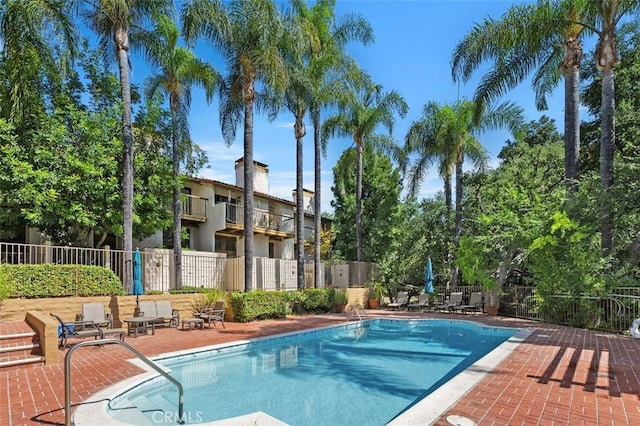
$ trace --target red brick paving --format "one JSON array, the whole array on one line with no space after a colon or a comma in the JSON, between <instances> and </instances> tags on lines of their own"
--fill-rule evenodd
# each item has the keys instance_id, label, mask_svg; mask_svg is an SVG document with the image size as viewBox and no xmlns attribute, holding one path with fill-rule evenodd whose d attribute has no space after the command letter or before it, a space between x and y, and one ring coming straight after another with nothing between
<instances>
[{"instance_id":1,"label":"red brick paving","mask_svg":"<svg viewBox=\"0 0 640 426\"><path fill-rule=\"evenodd\" d=\"M486 377L450 408L435 424L441 426L448 425L445 417L456 414L471 419L479 425L640 425L640 371L636 366L640 359L640 341L624 336L500 317L493 318L477 315L426 314L402 312L374 311L376 316L430 317L441 316L475 320L492 325L532 328L532 334ZM0 371L0 425L12 426L42 424L64 424L64 350L60 362L51 366L27 366ZM183 331L174 329L157 329L156 334L127 339L128 343L147 356L175 351L344 322L344 315L329 314L316 316L296 316L282 320L259 321L246 324L227 322L225 329ZM74 353L72 373L72 403L77 404L97 391L141 372L138 368L124 361L132 356L123 349L113 346L80 348ZM0 323L0 333L29 331L24 323Z\"/></svg>"}]
</instances>

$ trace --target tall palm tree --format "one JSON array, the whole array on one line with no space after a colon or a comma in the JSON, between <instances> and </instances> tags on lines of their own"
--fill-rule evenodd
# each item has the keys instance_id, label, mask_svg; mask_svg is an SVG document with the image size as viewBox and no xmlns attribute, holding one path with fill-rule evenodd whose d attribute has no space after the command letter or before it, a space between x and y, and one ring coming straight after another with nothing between
<instances>
[{"instance_id":1,"label":"tall palm tree","mask_svg":"<svg viewBox=\"0 0 640 426\"><path fill-rule=\"evenodd\" d=\"M5 67L4 73L8 82L6 97L8 104L2 106L0 112L1 116L16 124L29 115L29 111L43 107L41 92L42 86L42 75L47 76L62 71L61 66L71 64L70 60L61 65L56 57L56 48L68 59L73 59L77 49L77 29L71 17L72 13L71 3L55 0L5 0L0 5L0 55Z\"/></svg>"},{"instance_id":2,"label":"tall palm tree","mask_svg":"<svg viewBox=\"0 0 640 426\"><path fill-rule=\"evenodd\" d=\"M469 101L462 101L451 106L447 105L441 106L434 102L429 103L424 107L422 119L412 125L405 140L405 149L408 155L419 154L408 174L410 182L410 192L415 192L425 174L425 170L434 160L439 162L439 172L450 180L452 165L455 170L455 225L453 251L451 255L451 284L454 288L457 284L458 270L456 264L458 244L462 233L462 224L463 168L465 158L469 158L477 168L484 165L487 157L485 149L478 138L484 131L506 128L513 133L518 132L524 122L522 109L511 103L503 103L494 108L484 108L480 116L476 116L477 110L475 104Z\"/></svg>"},{"instance_id":3,"label":"tall palm tree","mask_svg":"<svg viewBox=\"0 0 640 426\"><path fill-rule=\"evenodd\" d=\"M122 164L123 174L122 180L123 202L123 245L125 266L123 280L126 291L131 291L132 279L133 224L133 145L130 80L129 75L130 62L129 57L129 48L138 47L139 35L146 32L145 25L151 17L163 14L169 14L172 10L174 3L170 0L102 0L99 2L85 1L84 17L88 27L98 35L100 46L107 58L110 52L115 53L119 69L123 110L122 118L123 156Z\"/></svg>"},{"instance_id":4,"label":"tall palm tree","mask_svg":"<svg viewBox=\"0 0 640 426\"><path fill-rule=\"evenodd\" d=\"M314 280L316 289L320 285L321 278L320 273L321 237L322 230L321 219L321 185L322 151L327 149L322 145L321 130L321 109L337 102L342 90L333 90L336 86L350 80L349 73L357 69L345 51L346 43L357 41L366 46L373 42L373 30L369 23L361 16L357 14L347 14L336 22L335 15L335 0L318 0L310 9L306 2L301 0L292 0L292 4L302 18L313 28L315 35L314 48L310 51L307 65L310 78L309 85L312 94L309 112L313 127L314 141Z\"/></svg>"},{"instance_id":5,"label":"tall palm tree","mask_svg":"<svg viewBox=\"0 0 640 426\"><path fill-rule=\"evenodd\" d=\"M311 103L312 96L308 63L310 54L314 48L314 41L315 35L302 14L295 8L298 4L294 1L294 8L285 15L286 30L280 45L285 61L289 81L284 96L284 106L294 115L294 134L296 141L296 199L295 232L296 236L295 253L297 265L297 287L302 290L305 286L304 271L304 217L305 211L304 207L303 168L303 139L306 134L304 119Z\"/></svg>"},{"instance_id":6,"label":"tall palm tree","mask_svg":"<svg viewBox=\"0 0 640 426\"><path fill-rule=\"evenodd\" d=\"M383 92L381 86L373 84L369 77L364 76L353 84L350 101L342 105L337 113L327 118L322 127L322 138L325 144L329 137L352 137L355 145L357 161L356 172L356 232L357 262L364 261L362 242L362 226L361 215L362 193L362 159L365 142L369 142L373 145L389 144L389 139L376 133L377 126L382 126L388 130L390 137L395 121L395 113L404 118L408 110L408 106L400 94L395 91Z\"/></svg>"},{"instance_id":7,"label":"tall palm tree","mask_svg":"<svg viewBox=\"0 0 640 426\"><path fill-rule=\"evenodd\" d=\"M450 216L452 205L452 188L451 181L453 176L455 163L450 147L445 138L440 136L442 129L446 124L446 118L441 106L435 100L424 105L421 117L412 123L405 137L405 144L404 149L407 154L418 154L415 163L409 167L409 163L402 164L405 175L409 178L408 191L410 196L415 196L419 190L421 184L430 165L434 162L438 162L438 172L444 183L444 191L447 216Z\"/></svg>"},{"instance_id":8,"label":"tall palm tree","mask_svg":"<svg viewBox=\"0 0 640 426\"><path fill-rule=\"evenodd\" d=\"M305 0L291 0L292 10L291 18L297 28L305 32L305 35L293 36L295 40L307 42L301 45L290 40L295 31L289 30L284 44L289 52L294 45L299 51L288 54L289 83L286 99L287 108L294 114L296 121L294 127L297 142L296 199L297 211L302 211L303 196L302 139L306 133L303 120L306 113L310 112L314 130L314 281L315 287L320 286L321 184L321 155L322 151L320 113L324 106L337 102L339 90L330 90L349 77L345 75L350 68L345 65L351 64L350 59L344 50L345 44L350 41L359 41L366 45L373 40L371 27L360 15L347 15L337 23L335 19L335 0L320 0L309 7ZM303 259L303 232L297 234L298 282L299 288L304 286ZM303 218L299 215L297 229L303 230Z\"/></svg>"},{"instance_id":9,"label":"tall palm tree","mask_svg":"<svg viewBox=\"0 0 640 426\"><path fill-rule=\"evenodd\" d=\"M219 72L212 66L200 60L189 50L178 45L180 34L178 29L174 22L167 16L161 16L157 21L154 31L143 39L145 46L145 57L148 63L155 67L157 72L147 79L145 89L146 95L149 99L159 92L168 97L171 116L171 136L174 185L173 190L173 219L174 263L175 284L176 288L182 288L182 237L181 218L182 214L180 165L182 158L190 156L189 149L191 143L181 144L181 142L190 142L188 116L191 100L191 90L194 85L202 87L205 91L207 102L211 101L216 85L221 79Z\"/></svg>"},{"instance_id":10,"label":"tall palm tree","mask_svg":"<svg viewBox=\"0 0 640 426\"><path fill-rule=\"evenodd\" d=\"M480 24L476 25L457 45L452 56L452 72L454 81L468 81L476 70L488 60L494 65L483 77L474 95L478 115L483 107L495 100L520 83L536 68L532 82L536 97L536 106L540 109L547 109L546 97L564 76L565 81L565 184L570 193L577 188L580 138L579 103L579 74L582 51L581 38L588 28L578 22L584 12L585 0L561 0L557 1L541 0L535 5L514 5L498 20L487 18Z\"/></svg>"},{"instance_id":11,"label":"tall palm tree","mask_svg":"<svg viewBox=\"0 0 640 426\"><path fill-rule=\"evenodd\" d=\"M276 93L283 93L287 83L286 68L278 47L283 31L281 14L271 0L232 0L227 4L219 0L191 0L185 2L182 11L183 31L187 40L192 43L201 37L213 45L224 58L228 67L224 90L221 96L220 118L223 136L227 144L231 144L235 138L237 125L244 117L244 213L245 291L251 291L253 278L253 126L254 106L265 107L267 100L257 92L256 85L272 89Z\"/></svg>"},{"instance_id":12,"label":"tall palm tree","mask_svg":"<svg viewBox=\"0 0 640 426\"><path fill-rule=\"evenodd\" d=\"M602 76L601 112L600 164L601 186L603 194L601 201L601 248L604 255L612 254L614 250L614 218L608 196L614 181L614 149L616 140L614 119L615 107L614 95L615 91L615 67L618 61L618 56L616 42L616 32L617 26L621 19L628 15L637 14L640 10L640 3L636 0L598 0L588 4L595 15L596 32L598 36L595 55L596 65Z\"/></svg>"}]
</instances>

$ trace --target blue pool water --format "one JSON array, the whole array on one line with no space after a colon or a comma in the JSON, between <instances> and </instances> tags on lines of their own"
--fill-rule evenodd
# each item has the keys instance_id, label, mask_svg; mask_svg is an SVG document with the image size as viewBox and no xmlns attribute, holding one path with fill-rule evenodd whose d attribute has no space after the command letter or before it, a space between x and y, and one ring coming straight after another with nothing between
<instances>
[{"instance_id":1,"label":"blue pool water","mask_svg":"<svg viewBox=\"0 0 640 426\"><path fill-rule=\"evenodd\" d=\"M203 423L261 411L290 425L303 426L348 424L359 425L383 425L514 335L519 330L484 327L471 322L442 320L373 320L358 328L354 324L266 339L221 349L155 360L170 369L172 375L185 387L184 410L187 423ZM178 390L164 378L154 378L111 400L109 413L116 419L129 423L123 416L132 407L137 407L152 424L170 423L177 418Z\"/></svg>"}]
</instances>

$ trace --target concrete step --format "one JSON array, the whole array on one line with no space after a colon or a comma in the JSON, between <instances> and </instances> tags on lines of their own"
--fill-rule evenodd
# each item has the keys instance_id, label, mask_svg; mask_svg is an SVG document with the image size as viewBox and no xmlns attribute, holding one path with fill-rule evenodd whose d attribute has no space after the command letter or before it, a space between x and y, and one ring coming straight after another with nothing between
<instances>
[{"instance_id":1,"label":"concrete step","mask_svg":"<svg viewBox=\"0 0 640 426\"><path fill-rule=\"evenodd\" d=\"M37 332L31 331L29 332L17 333L0 335L0 370L4 370L25 365L43 364L44 360Z\"/></svg>"}]
</instances>

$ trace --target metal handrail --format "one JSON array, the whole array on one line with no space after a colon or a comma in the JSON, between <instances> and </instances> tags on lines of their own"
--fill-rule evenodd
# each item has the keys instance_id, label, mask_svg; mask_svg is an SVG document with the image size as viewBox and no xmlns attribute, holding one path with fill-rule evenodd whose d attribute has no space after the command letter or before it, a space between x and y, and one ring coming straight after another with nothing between
<instances>
[{"instance_id":1,"label":"metal handrail","mask_svg":"<svg viewBox=\"0 0 640 426\"><path fill-rule=\"evenodd\" d=\"M363 316L367 319L367 315L362 306L362 305L358 304L356 305L350 305L346 311L347 322L349 318L349 312L353 311L354 313L354 318L356 315L361 323L363 321ZM360 313L361 311L363 315L361 315Z\"/></svg>"},{"instance_id":2,"label":"metal handrail","mask_svg":"<svg viewBox=\"0 0 640 426\"><path fill-rule=\"evenodd\" d=\"M65 426L72 426L71 417L71 354L78 348L84 346L102 345L115 343L119 344L137 356L138 358L172 383L177 386L179 394L178 409L178 424L184 424L185 422L183 418L184 414L184 392L182 384L145 356L128 344L118 339L112 338L80 342L70 348L65 357Z\"/></svg>"}]
</instances>

